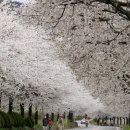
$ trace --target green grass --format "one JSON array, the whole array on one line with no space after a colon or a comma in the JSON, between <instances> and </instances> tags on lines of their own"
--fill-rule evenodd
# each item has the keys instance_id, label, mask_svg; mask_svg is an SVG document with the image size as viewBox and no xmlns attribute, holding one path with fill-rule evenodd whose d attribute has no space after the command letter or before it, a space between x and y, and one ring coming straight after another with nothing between
<instances>
[{"instance_id":1,"label":"green grass","mask_svg":"<svg viewBox=\"0 0 130 130\"><path fill-rule=\"evenodd\" d=\"M130 125L122 125L120 127L124 129L122 130L130 130Z\"/></svg>"},{"instance_id":2,"label":"green grass","mask_svg":"<svg viewBox=\"0 0 130 130\"><path fill-rule=\"evenodd\" d=\"M89 122L91 123L90 124L94 125L98 125L97 124L95 120L93 120Z\"/></svg>"},{"instance_id":3,"label":"green grass","mask_svg":"<svg viewBox=\"0 0 130 130\"><path fill-rule=\"evenodd\" d=\"M75 119L76 120L81 120L85 117L78 115L80 116L76 116Z\"/></svg>"},{"instance_id":4,"label":"green grass","mask_svg":"<svg viewBox=\"0 0 130 130\"><path fill-rule=\"evenodd\" d=\"M0 128L0 130L30 130L32 129L27 127L21 128L17 128L14 127L10 128Z\"/></svg>"},{"instance_id":5,"label":"green grass","mask_svg":"<svg viewBox=\"0 0 130 130\"><path fill-rule=\"evenodd\" d=\"M34 126L34 129L37 130L42 130L42 122L41 118L38 122L38 124Z\"/></svg>"}]
</instances>

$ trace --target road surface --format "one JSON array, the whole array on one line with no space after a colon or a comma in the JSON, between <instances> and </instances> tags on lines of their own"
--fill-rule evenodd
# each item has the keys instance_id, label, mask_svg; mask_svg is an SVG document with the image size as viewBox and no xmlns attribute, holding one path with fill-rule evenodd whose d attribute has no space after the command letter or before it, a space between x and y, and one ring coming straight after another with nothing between
<instances>
[{"instance_id":1,"label":"road surface","mask_svg":"<svg viewBox=\"0 0 130 130\"><path fill-rule=\"evenodd\" d=\"M73 129L76 130L122 130L120 128L116 127L102 126L90 126L90 124L87 128L85 127L80 127Z\"/></svg>"},{"instance_id":2,"label":"road surface","mask_svg":"<svg viewBox=\"0 0 130 130\"><path fill-rule=\"evenodd\" d=\"M79 127L74 129L75 130L123 130L118 127L106 126L99 126L89 125L86 129L85 125L80 123L82 121L77 121Z\"/></svg>"}]
</instances>

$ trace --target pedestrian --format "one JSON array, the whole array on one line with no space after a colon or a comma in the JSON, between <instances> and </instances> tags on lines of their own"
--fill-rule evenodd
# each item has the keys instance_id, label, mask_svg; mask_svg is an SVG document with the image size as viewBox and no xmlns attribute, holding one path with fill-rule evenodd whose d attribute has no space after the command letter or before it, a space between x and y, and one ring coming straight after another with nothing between
<instances>
[{"instance_id":1,"label":"pedestrian","mask_svg":"<svg viewBox=\"0 0 130 130\"><path fill-rule=\"evenodd\" d=\"M50 117L49 116L48 123L48 130L52 130L51 129L53 123Z\"/></svg>"},{"instance_id":2,"label":"pedestrian","mask_svg":"<svg viewBox=\"0 0 130 130\"><path fill-rule=\"evenodd\" d=\"M112 118L111 120L111 124L110 122L111 126L114 126L114 122Z\"/></svg>"},{"instance_id":3,"label":"pedestrian","mask_svg":"<svg viewBox=\"0 0 130 130\"><path fill-rule=\"evenodd\" d=\"M103 123L101 118L100 117L99 124L101 126L102 126L102 122Z\"/></svg>"},{"instance_id":4,"label":"pedestrian","mask_svg":"<svg viewBox=\"0 0 130 130\"><path fill-rule=\"evenodd\" d=\"M106 126L107 124L107 123L106 119L103 119L103 126Z\"/></svg>"},{"instance_id":5,"label":"pedestrian","mask_svg":"<svg viewBox=\"0 0 130 130\"><path fill-rule=\"evenodd\" d=\"M100 119L98 117L97 121L97 125L99 125L99 121Z\"/></svg>"},{"instance_id":6,"label":"pedestrian","mask_svg":"<svg viewBox=\"0 0 130 130\"><path fill-rule=\"evenodd\" d=\"M47 130L48 122L46 117L45 115L42 121L43 125L43 130Z\"/></svg>"},{"instance_id":7,"label":"pedestrian","mask_svg":"<svg viewBox=\"0 0 130 130\"><path fill-rule=\"evenodd\" d=\"M88 126L88 124L89 122L87 117L85 117L85 122L87 128Z\"/></svg>"},{"instance_id":8,"label":"pedestrian","mask_svg":"<svg viewBox=\"0 0 130 130\"><path fill-rule=\"evenodd\" d=\"M59 115L59 118L57 122L58 128L58 130L64 130L64 120L61 115L60 117Z\"/></svg>"}]
</instances>

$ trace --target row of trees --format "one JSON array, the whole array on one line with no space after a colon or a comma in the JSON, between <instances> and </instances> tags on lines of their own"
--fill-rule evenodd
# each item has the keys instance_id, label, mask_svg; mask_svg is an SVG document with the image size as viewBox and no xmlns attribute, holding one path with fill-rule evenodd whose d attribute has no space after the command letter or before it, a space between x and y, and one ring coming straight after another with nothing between
<instances>
[{"instance_id":1,"label":"row of trees","mask_svg":"<svg viewBox=\"0 0 130 130\"><path fill-rule=\"evenodd\" d=\"M21 17L30 24L35 26L44 27L51 37L53 41L60 56L60 59L66 62L68 66L72 69L74 73L77 77L77 80L81 82L90 90L92 94L95 98L99 97L102 102L106 104L108 112L114 115L128 116L130 103L130 91L129 87L130 77L130 56L130 52L129 50L130 46L129 42L130 38L130 26L129 19L130 21L129 8L129 1L107 0L97 0L93 1L89 0L72 0L68 1L64 0L58 1L59 0L49 1L40 1L40 0L31 6L25 7L26 14L24 10L21 14Z\"/></svg>"},{"instance_id":2,"label":"row of trees","mask_svg":"<svg viewBox=\"0 0 130 130\"><path fill-rule=\"evenodd\" d=\"M59 56L55 49L55 46L51 40L45 40L49 37L46 31L40 26L34 26L30 23L28 25L28 17L24 19L22 16L24 16L21 11L26 12L26 6L22 6L18 8L14 8L8 4L1 4L0 6L1 10L0 14L1 18L0 27L0 40L1 44L0 45L1 59L0 64L1 62L1 84L0 88L2 93L1 104L1 108L8 108L9 99L13 101L13 106L14 108L18 107L19 109L20 104L24 104L25 110L27 110L29 105L31 104L41 110L43 105L44 110L49 111L58 111L59 107L63 111L68 111L71 109L82 112L83 109L85 112L87 107L87 111L91 110L91 112L95 110L95 108L98 109L102 108L102 104L98 100L94 100L89 94L87 90L85 90L83 86L78 83L77 82L75 77L71 71L69 67L67 67L65 63L60 61ZM92 108L90 106L98 106Z\"/></svg>"},{"instance_id":3,"label":"row of trees","mask_svg":"<svg viewBox=\"0 0 130 130\"><path fill-rule=\"evenodd\" d=\"M64 109L71 107L75 109L80 109L80 107L74 107L78 105L84 110L88 107L92 109L91 101L94 104L92 99L87 99L87 92L83 87L84 84L88 90L89 89L91 93L95 98L99 97L102 102L107 105L108 112L114 115L119 115L124 116L128 115L129 98L129 82L130 78L129 69L129 52L130 54L129 48L130 30L128 10L129 6L129 2L112 1L112 0L103 1L97 0L93 1L79 0L61 1L57 0L52 1L50 0L37 0L34 4L30 4L27 6L21 7L12 13L16 14L12 16L15 18L11 20L10 8L8 8L6 13L10 16L8 21L9 23L13 22L9 27L5 21L7 19L6 14L2 20L0 38L1 38L2 48L3 55L1 64L10 69L9 73L12 73L11 78L6 78L7 82L5 83L2 77L1 85L6 84L2 90L2 95L6 95L10 98L13 94L13 99L17 97L19 105L25 98L28 105L32 102L36 102L34 104L38 101L47 105L52 106L56 104L53 108L57 108L57 101L60 107ZM71 70L76 77L77 81L82 82L80 86L75 83L75 78L70 74ZM70 70L63 64L59 61L65 62L71 69ZM21 81L26 75L28 80ZM78 95L77 97L73 94L73 90ZM101 104L96 101L100 109ZM55 68L59 73L52 71ZM68 104L67 99L72 99ZM64 83L65 78L69 82ZM5 13L3 11L1 15L2 17ZM19 45L23 49L19 50ZM4 49L9 46L9 50ZM67 79L64 75L66 74L68 78ZM66 100L62 99L67 96ZM7 43L9 39L10 43ZM12 62L16 60L16 63ZM10 79L14 76L14 79ZM8 89L5 89L6 85ZM87 102L90 100L90 103Z\"/></svg>"}]
</instances>

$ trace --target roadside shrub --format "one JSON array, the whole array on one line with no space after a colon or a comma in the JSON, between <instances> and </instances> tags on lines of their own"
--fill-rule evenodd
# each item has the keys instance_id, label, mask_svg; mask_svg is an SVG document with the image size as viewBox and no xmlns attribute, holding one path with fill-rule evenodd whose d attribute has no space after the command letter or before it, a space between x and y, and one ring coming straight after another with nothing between
<instances>
[{"instance_id":1,"label":"roadside shrub","mask_svg":"<svg viewBox=\"0 0 130 130\"><path fill-rule=\"evenodd\" d=\"M11 128L13 126L14 122L13 118L8 114L4 112L0 111L0 115L3 117L4 121L4 128Z\"/></svg>"},{"instance_id":2,"label":"roadside shrub","mask_svg":"<svg viewBox=\"0 0 130 130\"><path fill-rule=\"evenodd\" d=\"M24 127L25 123L24 120L21 115L15 112L13 112L9 115L13 118L14 121L14 125L12 126L17 127Z\"/></svg>"},{"instance_id":3,"label":"roadside shrub","mask_svg":"<svg viewBox=\"0 0 130 130\"><path fill-rule=\"evenodd\" d=\"M94 118L93 121L96 122L97 122L97 118Z\"/></svg>"},{"instance_id":4,"label":"roadside shrub","mask_svg":"<svg viewBox=\"0 0 130 130\"><path fill-rule=\"evenodd\" d=\"M76 116L75 120L82 120L83 118L84 117L79 115L77 116Z\"/></svg>"},{"instance_id":5,"label":"roadside shrub","mask_svg":"<svg viewBox=\"0 0 130 130\"><path fill-rule=\"evenodd\" d=\"M4 128L4 120L2 116L0 114L0 128Z\"/></svg>"},{"instance_id":6,"label":"roadside shrub","mask_svg":"<svg viewBox=\"0 0 130 130\"><path fill-rule=\"evenodd\" d=\"M32 118L28 117L26 118L25 119L25 125L31 128L35 127L34 126L34 120Z\"/></svg>"},{"instance_id":7,"label":"roadside shrub","mask_svg":"<svg viewBox=\"0 0 130 130\"><path fill-rule=\"evenodd\" d=\"M77 122L72 122L69 120L68 120L66 128L68 129L69 127L69 129L74 128L78 127L77 126Z\"/></svg>"}]
</instances>

